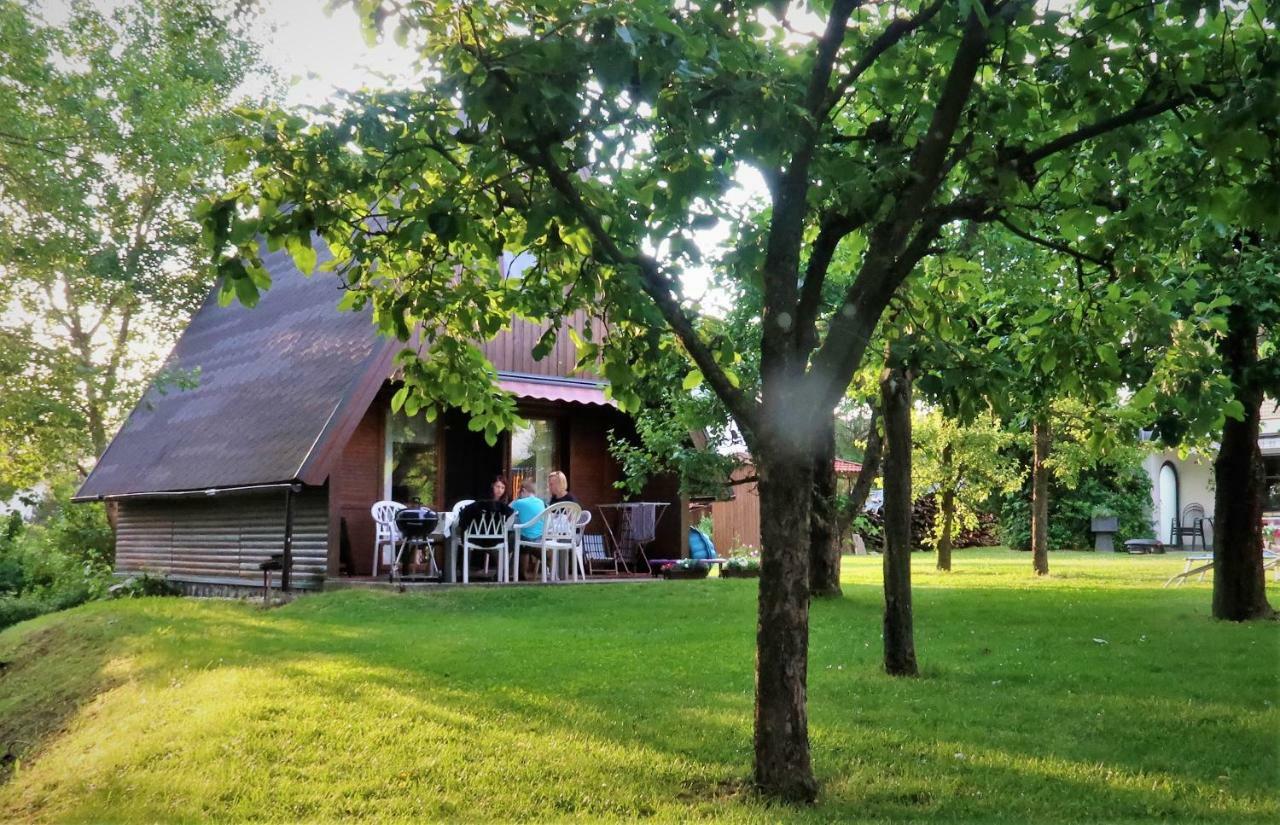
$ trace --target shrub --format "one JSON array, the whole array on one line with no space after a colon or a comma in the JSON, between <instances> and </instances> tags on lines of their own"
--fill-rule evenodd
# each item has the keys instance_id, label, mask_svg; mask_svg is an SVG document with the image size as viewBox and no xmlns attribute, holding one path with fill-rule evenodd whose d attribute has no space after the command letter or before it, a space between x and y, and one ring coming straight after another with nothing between
<instances>
[{"instance_id":1,"label":"shrub","mask_svg":"<svg viewBox=\"0 0 1280 825\"><path fill-rule=\"evenodd\" d=\"M1081 472L1074 490L1053 482L1050 487L1049 518L1049 549L1087 549L1093 547L1094 539L1090 524L1094 515L1104 513L1113 515L1118 519L1117 546L1129 539L1151 537L1150 511L1151 501L1150 480L1140 468L1132 465L1117 467L1101 464ZM1020 493L1006 496L1001 510L1000 535L1002 543L1014 549L1030 549L1030 495L1028 489Z\"/></svg>"},{"instance_id":2,"label":"shrub","mask_svg":"<svg viewBox=\"0 0 1280 825\"><path fill-rule=\"evenodd\" d=\"M109 588L110 598L168 597L181 595L181 590L174 584L163 577L143 573L131 577Z\"/></svg>"},{"instance_id":3,"label":"shrub","mask_svg":"<svg viewBox=\"0 0 1280 825\"><path fill-rule=\"evenodd\" d=\"M48 612L69 608L104 595L110 582L114 551L112 534L102 505L72 505L69 499L74 486L67 484L55 485L54 492L38 502L33 522L28 524L11 514L0 526L0 628Z\"/></svg>"}]
</instances>

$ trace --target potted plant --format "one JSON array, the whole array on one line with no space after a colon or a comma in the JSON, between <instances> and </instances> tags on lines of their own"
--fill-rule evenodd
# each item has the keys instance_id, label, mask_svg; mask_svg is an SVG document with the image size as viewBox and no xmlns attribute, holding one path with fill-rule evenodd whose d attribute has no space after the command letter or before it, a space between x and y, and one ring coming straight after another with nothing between
<instances>
[{"instance_id":1,"label":"potted plant","mask_svg":"<svg viewBox=\"0 0 1280 825\"><path fill-rule=\"evenodd\" d=\"M721 567L720 578L760 578L760 564L757 552L748 552L741 554L735 553Z\"/></svg>"},{"instance_id":2,"label":"potted plant","mask_svg":"<svg viewBox=\"0 0 1280 825\"><path fill-rule=\"evenodd\" d=\"M1114 552L1114 535L1118 530L1118 517L1114 510L1104 506L1093 508L1091 522L1091 529L1095 536L1094 550L1101 552Z\"/></svg>"},{"instance_id":3,"label":"potted plant","mask_svg":"<svg viewBox=\"0 0 1280 825\"><path fill-rule=\"evenodd\" d=\"M1108 507L1101 506L1093 509L1091 516L1091 531L1095 533L1113 533L1118 532L1118 516L1115 511Z\"/></svg>"}]
</instances>

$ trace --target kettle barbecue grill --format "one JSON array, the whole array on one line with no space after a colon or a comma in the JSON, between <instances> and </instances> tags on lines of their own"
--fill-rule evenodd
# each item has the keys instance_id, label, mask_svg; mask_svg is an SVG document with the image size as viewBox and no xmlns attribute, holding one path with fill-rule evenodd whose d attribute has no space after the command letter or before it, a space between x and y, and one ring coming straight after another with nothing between
<instances>
[{"instance_id":1,"label":"kettle barbecue grill","mask_svg":"<svg viewBox=\"0 0 1280 825\"><path fill-rule=\"evenodd\" d=\"M411 541L425 541L436 528L440 518L438 513L426 507L401 509L395 516L396 527L403 537Z\"/></svg>"},{"instance_id":2,"label":"kettle barbecue grill","mask_svg":"<svg viewBox=\"0 0 1280 825\"><path fill-rule=\"evenodd\" d=\"M406 549L416 549L425 548L432 577L439 575L431 545L431 536L439 525L440 515L432 509L423 507L401 509L395 516L395 526L400 535L399 546L391 572L391 581L402 581L402 567Z\"/></svg>"}]
</instances>

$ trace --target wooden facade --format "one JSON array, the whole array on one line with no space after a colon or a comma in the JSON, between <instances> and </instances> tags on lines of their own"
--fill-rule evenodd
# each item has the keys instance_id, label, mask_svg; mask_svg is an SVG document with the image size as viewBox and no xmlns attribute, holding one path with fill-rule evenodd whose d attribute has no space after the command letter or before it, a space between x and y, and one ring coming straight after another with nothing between
<instances>
[{"instance_id":1,"label":"wooden facade","mask_svg":"<svg viewBox=\"0 0 1280 825\"><path fill-rule=\"evenodd\" d=\"M258 566L283 548L286 514L284 489L230 492L212 496L126 499L119 501L117 522L116 569L121 574L148 572L185 580L221 584L260 585L263 578ZM319 587L327 570L327 489L308 487L294 497L293 534L294 579L299 587Z\"/></svg>"},{"instance_id":2,"label":"wooden facade","mask_svg":"<svg viewBox=\"0 0 1280 825\"><path fill-rule=\"evenodd\" d=\"M760 506L758 486L754 480L736 484L732 486L734 497L730 500L712 502L709 514L713 524L713 539L717 549L723 555L735 549L743 547L760 550ZM736 469L732 475L733 482L741 482L746 478L755 476L755 467L748 465Z\"/></svg>"},{"instance_id":3,"label":"wooden facade","mask_svg":"<svg viewBox=\"0 0 1280 825\"><path fill-rule=\"evenodd\" d=\"M328 575L370 575L374 556L374 526L370 512L372 503L384 497L386 423L392 391L390 384L380 392L365 414L333 468L328 483ZM556 467L567 474L571 490L594 517L589 534L604 534L598 505L623 501L622 491L614 487L623 470L607 448L610 431L626 438L635 434L629 418L612 407L527 400L517 404L521 417L551 420L556 430ZM492 448L468 430L463 415L449 411L437 419L439 478L435 500L422 502L438 510L448 510L460 500L479 496L494 473L510 474L510 445L504 435ZM642 491L641 499L667 501L670 506L659 527L652 551L664 557L683 557L687 527L675 480L658 478Z\"/></svg>"},{"instance_id":4,"label":"wooden facade","mask_svg":"<svg viewBox=\"0 0 1280 825\"><path fill-rule=\"evenodd\" d=\"M373 571L374 533L371 506L383 498L394 498L392 465L409 468L414 482L397 492L423 494L425 504L441 510L477 495L495 474L512 471L510 435L488 446L459 410L445 411L430 430L408 427L422 441L400 441L387 430L406 431L407 423L388 418L395 382L395 355L405 345L378 336L367 309L359 313L337 311L340 284L330 276L303 277L287 254L276 252L265 258L274 283L256 307L221 307L212 293L168 357L167 368L201 375L199 386L177 393L151 387L78 492L76 501L110 501L117 509L117 571L123 573L150 571L200 585L260 586L260 564L284 548L286 487L295 489L293 516L294 581L301 587L320 585L326 576L368 576ZM584 331L592 321L581 311L566 319L549 354L536 361L531 355L548 326L516 318L509 330L480 345L517 401L521 417L539 420L536 473L564 470L572 490L597 519L589 531L601 532L597 505L619 501L620 469L608 450L607 433L634 434L631 420L608 403L600 380L575 370L577 354L569 329ZM670 502L653 551L664 556L683 555L685 518L673 484L659 480L642 497Z\"/></svg>"}]
</instances>

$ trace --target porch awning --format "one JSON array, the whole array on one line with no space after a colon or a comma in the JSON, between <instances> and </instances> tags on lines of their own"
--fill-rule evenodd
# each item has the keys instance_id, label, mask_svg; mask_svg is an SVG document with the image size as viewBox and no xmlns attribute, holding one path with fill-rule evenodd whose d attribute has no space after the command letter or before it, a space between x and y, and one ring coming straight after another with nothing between
<instances>
[{"instance_id":1,"label":"porch awning","mask_svg":"<svg viewBox=\"0 0 1280 825\"><path fill-rule=\"evenodd\" d=\"M499 372L499 386L519 398L592 405L617 407L616 403L605 395L605 383L591 380L553 377Z\"/></svg>"},{"instance_id":2,"label":"porch awning","mask_svg":"<svg viewBox=\"0 0 1280 825\"><path fill-rule=\"evenodd\" d=\"M833 468L836 475L841 476L851 476L859 474L862 469L862 465L858 462L837 458L833 460Z\"/></svg>"}]
</instances>

